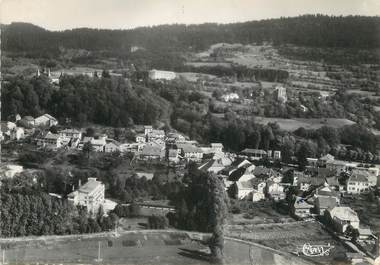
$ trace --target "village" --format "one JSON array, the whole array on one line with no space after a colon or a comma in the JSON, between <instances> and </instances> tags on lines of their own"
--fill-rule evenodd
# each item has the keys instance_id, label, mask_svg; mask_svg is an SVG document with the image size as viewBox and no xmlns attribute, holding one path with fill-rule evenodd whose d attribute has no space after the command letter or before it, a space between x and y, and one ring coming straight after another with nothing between
<instances>
[{"instance_id":1,"label":"village","mask_svg":"<svg viewBox=\"0 0 380 265\"><path fill-rule=\"evenodd\" d=\"M122 157L128 155L132 161L141 161L145 163L163 162L175 170L183 171L187 164L196 163L198 170L217 175L222 180L231 199L255 205L266 201L281 206L295 222L318 222L327 231L352 251L347 253L347 258L353 260L363 260L366 255L373 257L379 231L378 220L379 199L378 195L380 165L369 165L357 162L339 160L328 154L318 158L307 158L308 164L304 171L299 171L297 165L281 163L281 152L277 150L263 150L246 148L237 153L225 151L222 143L210 143L210 145L201 145L187 136L177 132L155 128L151 125L135 126L135 140L130 142L120 142L104 134L97 134L90 130L60 126L56 118L48 114L37 117L15 115L15 120L1 123L2 141L6 144L12 143L20 145L26 142L32 143L35 149L41 151L110 154ZM75 205L86 206L88 213L96 213L101 205L106 212L112 211L118 204L110 198L105 198L105 185L90 176L84 185L79 184L77 189L67 195L68 200ZM11 162L2 164L2 176L11 178L23 172L23 167ZM162 209L165 213L174 209L157 202L153 208ZM136 176L152 179L154 174L150 172L139 171ZM249 224L250 214L246 213L243 217ZM152 203L140 202L141 206L148 207ZM241 210L235 206L232 211L240 214ZM371 218L367 217L374 207L377 214L371 213ZM232 226L231 234L236 227L236 221ZM365 206L368 202L374 206L369 207ZM50 194L60 198L60 194ZM276 225L276 221L271 222Z\"/></svg>"},{"instance_id":2,"label":"village","mask_svg":"<svg viewBox=\"0 0 380 265\"><path fill-rule=\"evenodd\" d=\"M377 39L372 36L380 17L344 16L328 16L317 14L224 24L178 24L114 30L80 27L74 23L71 29L53 30L46 26L20 22L1 25L2 38L0 161L1 218L0 227L0 263L55 264L245 264L318 264L341 265L377 264L380 253L380 69Z\"/></svg>"}]
</instances>

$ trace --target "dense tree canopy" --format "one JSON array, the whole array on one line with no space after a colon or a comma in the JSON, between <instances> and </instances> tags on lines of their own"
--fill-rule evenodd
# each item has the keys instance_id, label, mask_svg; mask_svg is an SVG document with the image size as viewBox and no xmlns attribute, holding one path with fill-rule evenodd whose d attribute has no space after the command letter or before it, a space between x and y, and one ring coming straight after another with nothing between
<instances>
[{"instance_id":1,"label":"dense tree canopy","mask_svg":"<svg viewBox=\"0 0 380 265\"><path fill-rule=\"evenodd\" d=\"M145 27L128 30L103 30L83 28L58 32L51 32L30 24L20 23L13 23L7 26L3 26L4 34L3 48L7 51L25 51L39 54L45 51L58 52L61 47L68 48L94 50L104 50L118 54L128 51L131 46L138 45L151 50L182 50L190 47L197 50L206 48L212 44L220 42L239 43L260 43L264 41L269 41L278 44L293 44L302 46L325 47L379 48L379 42L380 18L359 16L338 17L319 15L305 15L300 17L272 19L231 24L175 25L164 25L152 27Z\"/></svg>"}]
</instances>

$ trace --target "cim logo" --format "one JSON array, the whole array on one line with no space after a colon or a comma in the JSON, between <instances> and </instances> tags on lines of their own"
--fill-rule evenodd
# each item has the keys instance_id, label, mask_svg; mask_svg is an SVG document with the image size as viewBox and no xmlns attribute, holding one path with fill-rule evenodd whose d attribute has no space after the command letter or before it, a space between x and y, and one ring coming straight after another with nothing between
<instances>
[{"instance_id":1,"label":"cim logo","mask_svg":"<svg viewBox=\"0 0 380 265\"><path fill-rule=\"evenodd\" d=\"M302 253L306 256L310 257L329 256L330 254L330 250L334 248L335 247L329 244L331 243L329 243L326 245L312 245L308 243L305 243L302 248Z\"/></svg>"}]
</instances>

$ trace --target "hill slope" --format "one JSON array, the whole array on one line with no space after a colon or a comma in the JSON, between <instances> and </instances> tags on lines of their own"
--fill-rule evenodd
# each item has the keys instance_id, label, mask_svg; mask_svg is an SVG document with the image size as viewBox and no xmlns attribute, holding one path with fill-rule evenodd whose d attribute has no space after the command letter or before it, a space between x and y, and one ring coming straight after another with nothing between
<instances>
[{"instance_id":1,"label":"hill slope","mask_svg":"<svg viewBox=\"0 0 380 265\"><path fill-rule=\"evenodd\" d=\"M24 23L13 23L9 25L2 25L3 31L3 47L4 51L25 52L35 52L43 50L47 53L58 53L60 47L98 51L125 52L129 51L131 46L138 45L151 50L176 50L181 51L186 49L197 50L205 49L211 44L221 42L260 43L264 41L268 41L278 45L283 44L292 44L301 46L320 47L369 48L380 48L380 17L349 16L345 17L333 17L321 15L305 15L300 17L261 20L242 23L226 24L177 25L164 25L153 27L144 27L128 30L103 30L83 28L58 32L48 31L33 25Z\"/></svg>"}]
</instances>

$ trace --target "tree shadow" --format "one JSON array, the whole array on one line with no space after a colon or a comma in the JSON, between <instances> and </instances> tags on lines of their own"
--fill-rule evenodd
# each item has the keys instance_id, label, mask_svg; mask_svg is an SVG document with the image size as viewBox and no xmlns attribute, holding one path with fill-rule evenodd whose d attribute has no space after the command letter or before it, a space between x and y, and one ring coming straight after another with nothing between
<instances>
[{"instance_id":1,"label":"tree shadow","mask_svg":"<svg viewBox=\"0 0 380 265\"><path fill-rule=\"evenodd\" d=\"M187 249L183 248L179 248L179 250L181 250L178 254L182 256L187 257L193 259L209 262L211 262L211 255L203 252L202 251Z\"/></svg>"}]
</instances>

